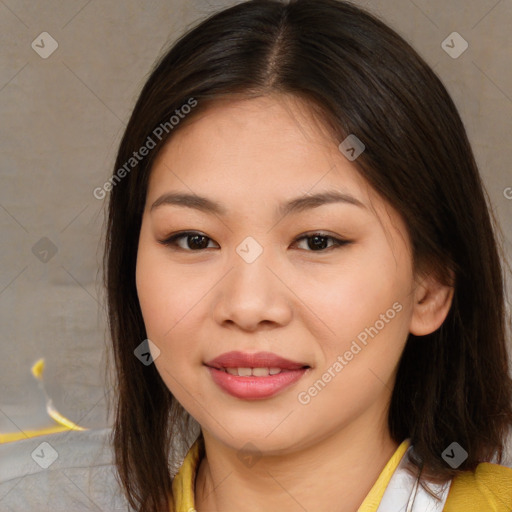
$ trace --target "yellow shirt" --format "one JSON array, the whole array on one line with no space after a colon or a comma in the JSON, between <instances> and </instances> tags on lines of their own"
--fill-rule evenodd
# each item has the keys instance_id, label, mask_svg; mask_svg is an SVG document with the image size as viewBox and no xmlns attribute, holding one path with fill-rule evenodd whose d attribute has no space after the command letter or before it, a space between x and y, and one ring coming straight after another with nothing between
<instances>
[{"instance_id":1,"label":"yellow shirt","mask_svg":"<svg viewBox=\"0 0 512 512\"><path fill-rule=\"evenodd\" d=\"M480 463L475 472L466 472L453 479L450 490L443 512L512 512L512 469L507 467L489 463ZM194 492L196 475L199 464L205 453L204 440L200 435L190 448L181 466L172 483L173 497L170 504L170 512L195 512ZM376 512L386 489L393 474L410 444L407 438L399 446L389 460L357 512Z\"/></svg>"}]
</instances>

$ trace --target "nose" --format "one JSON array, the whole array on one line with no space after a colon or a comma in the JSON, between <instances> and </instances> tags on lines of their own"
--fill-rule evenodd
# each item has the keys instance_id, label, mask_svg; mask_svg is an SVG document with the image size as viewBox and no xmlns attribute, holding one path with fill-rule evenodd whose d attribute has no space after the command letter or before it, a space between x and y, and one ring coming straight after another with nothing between
<instances>
[{"instance_id":1,"label":"nose","mask_svg":"<svg viewBox=\"0 0 512 512\"><path fill-rule=\"evenodd\" d=\"M235 327L245 331L254 331L260 329L270 329L288 324L293 316L292 301L293 294L286 286L286 281L264 252L254 261L248 262L237 254L231 259L232 267L216 289L217 293L214 300L213 311L214 319L219 325Z\"/></svg>"}]
</instances>

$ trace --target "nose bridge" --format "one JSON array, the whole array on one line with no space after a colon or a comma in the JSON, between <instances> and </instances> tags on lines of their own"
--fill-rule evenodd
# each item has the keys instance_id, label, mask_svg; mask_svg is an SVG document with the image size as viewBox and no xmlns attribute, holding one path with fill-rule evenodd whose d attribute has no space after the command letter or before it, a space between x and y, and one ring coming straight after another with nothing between
<instances>
[{"instance_id":1,"label":"nose bridge","mask_svg":"<svg viewBox=\"0 0 512 512\"><path fill-rule=\"evenodd\" d=\"M222 292L215 307L216 320L221 323L228 321L234 322L244 329L254 329L262 322L284 323L290 318L289 303L286 294L286 288L274 274L275 272L271 271L273 258L272 249L263 246L255 237L247 236L235 249L235 253L230 260L231 271L226 277L222 286Z\"/></svg>"},{"instance_id":2,"label":"nose bridge","mask_svg":"<svg viewBox=\"0 0 512 512\"><path fill-rule=\"evenodd\" d=\"M270 303L270 299L271 291L275 289L275 277L269 269L268 266L272 265L271 261L272 257L272 252L270 248L265 246L252 236L247 236L235 249L236 255L233 255L232 262L234 266L231 278L231 285L234 293L239 294L239 299L244 301L247 304L257 304L260 302Z\"/></svg>"},{"instance_id":3,"label":"nose bridge","mask_svg":"<svg viewBox=\"0 0 512 512\"><path fill-rule=\"evenodd\" d=\"M265 251L263 245L259 243L257 239L252 236L247 236L236 248L236 252L241 259L247 264L250 265L259 259L264 252L265 252L268 257L269 248Z\"/></svg>"}]
</instances>

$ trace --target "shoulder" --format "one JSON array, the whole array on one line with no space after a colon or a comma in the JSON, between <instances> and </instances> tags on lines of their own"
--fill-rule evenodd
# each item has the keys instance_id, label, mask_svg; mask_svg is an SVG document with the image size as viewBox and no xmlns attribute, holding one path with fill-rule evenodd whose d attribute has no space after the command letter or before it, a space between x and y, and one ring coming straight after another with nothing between
<instances>
[{"instance_id":1,"label":"shoulder","mask_svg":"<svg viewBox=\"0 0 512 512\"><path fill-rule=\"evenodd\" d=\"M512 512L512 468L490 463L480 463L474 472L464 472L453 479L443 512Z\"/></svg>"}]
</instances>

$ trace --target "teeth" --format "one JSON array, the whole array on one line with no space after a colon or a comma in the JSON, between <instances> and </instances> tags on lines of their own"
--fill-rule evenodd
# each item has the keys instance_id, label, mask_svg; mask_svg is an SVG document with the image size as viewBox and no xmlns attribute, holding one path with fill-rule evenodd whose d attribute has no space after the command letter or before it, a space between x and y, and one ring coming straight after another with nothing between
<instances>
[{"instance_id":1,"label":"teeth","mask_svg":"<svg viewBox=\"0 0 512 512\"><path fill-rule=\"evenodd\" d=\"M252 375L260 377L263 376L268 376L269 374L270 369L268 368L254 368L252 371Z\"/></svg>"},{"instance_id":2,"label":"teeth","mask_svg":"<svg viewBox=\"0 0 512 512\"><path fill-rule=\"evenodd\" d=\"M285 371L280 368L244 368L226 368L223 370L232 375L239 376L254 376L261 377L271 375L275 375Z\"/></svg>"}]
</instances>

